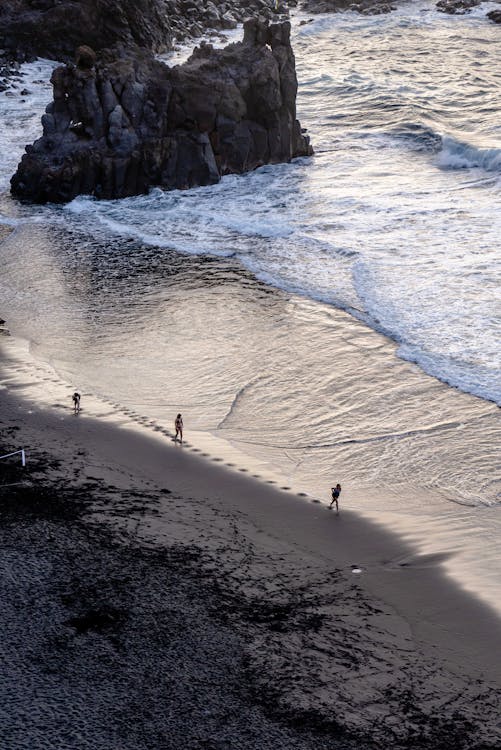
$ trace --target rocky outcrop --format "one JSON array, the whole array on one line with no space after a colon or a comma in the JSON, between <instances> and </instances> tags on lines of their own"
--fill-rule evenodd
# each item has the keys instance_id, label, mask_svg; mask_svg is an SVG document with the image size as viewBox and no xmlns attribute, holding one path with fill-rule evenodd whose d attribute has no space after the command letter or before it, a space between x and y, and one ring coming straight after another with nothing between
<instances>
[{"instance_id":1,"label":"rocky outcrop","mask_svg":"<svg viewBox=\"0 0 501 750\"><path fill-rule=\"evenodd\" d=\"M104 52L98 62L91 48L79 48L76 64L55 69L52 78L54 98L42 119L43 136L28 148L11 182L13 194L37 202L66 202L81 194L91 194L100 198L117 198L145 192L154 185L169 189L216 183L224 174L248 171L267 163L286 162L294 157L311 154L309 139L302 134L295 110L297 83L288 22L272 25L252 19L244 24L244 41L216 51L211 45L201 45L183 66L170 68L139 49L133 56L115 51Z\"/></svg>"},{"instance_id":2,"label":"rocky outcrop","mask_svg":"<svg viewBox=\"0 0 501 750\"><path fill-rule=\"evenodd\" d=\"M304 0L301 4L301 9L306 12L315 13L325 13L340 12L349 10L358 12L365 15L374 15L391 12L396 9L396 5L385 0Z\"/></svg>"},{"instance_id":3,"label":"rocky outcrop","mask_svg":"<svg viewBox=\"0 0 501 750\"><path fill-rule=\"evenodd\" d=\"M19 75L20 67L19 63L11 59L11 57L4 51L0 49L0 92L7 91L10 87L13 79L21 80Z\"/></svg>"},{"instance_id":4,"label":"rocky outcrop","mask_svg":"<svg viewBox=\"0 0 501 750\"><path fill-rule=\"evenodd\" d=\"M461 15L469 13L471 9L480 5L483 0L440 0L435 4L438 11L450 14Z\"/></svg>"},{"instance_id":5,"label":"rocky outcrop","mask_svg":"<svg viewBox=\"0 0 501 750\"><path fill-rule=\"evenodd\" d=\"M183 40L189 37L195 38L204 34L207 29L224 30L232 29L249 17L256 17L270 21L288 15L288 5L296 5L296 0L277 0L235 0L170 0L170 20L174 35L177 40Z\"/></svg>"},{"instance_id":6,"label":"rocky outcrop","mask_svg":"<svg viewBox=\"0 0 501 750\"><path fill-rule=\"evenodd\" d=\"M200 36L208 29L231 29L246 17L257 16L269 19L287 11L286 4L273 0L0 0L0 47L20 61L38 56L64 61L72 59L75 49L84 43L97 51L119 43L125 46L136 45L156 52L170 49L174 40Z\"/></svg>"},{"instance_id":7,"label":"rocky outcrop","mask_svg":"<svg viewBox=\"0 0 501 750\"><path fill-rule=\"evenodd\" d=\"M487 16L488 18L495 23L500 24L501 24L501 10L493 10L489 12L488 11Z\"/></svg>"},{"instance_id":8,"label":"rocky outcrop","mask_svg":"<svg viewBox=\"0 0 501 750\"><path fill-rule=\"evenodd\" d=\"M169 0L3 0L0 4L0 46L21 60L38 56L61 60L69 59L78 45L87 44L99 50L120 42L125 45L137 45L157 51L170 48L172 40L172 31L169 16Z\"/></svg>"}]
</instances>

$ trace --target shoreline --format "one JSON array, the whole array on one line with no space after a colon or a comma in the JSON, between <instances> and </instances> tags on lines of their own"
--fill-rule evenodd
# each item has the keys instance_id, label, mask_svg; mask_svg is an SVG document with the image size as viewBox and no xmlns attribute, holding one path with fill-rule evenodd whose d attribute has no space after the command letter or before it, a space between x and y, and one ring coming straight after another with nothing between
<instances>
[{"instance_id":1,"label":"shoreline","mask_svg":"<svg viewBox=\"0 0 501 750\"><path fill-rule=\"evenodd\" d=\"M283 330L283 339L269 349L289 354L268 363L272 375L289 362L329 373L328 387L301 391L327 394L314 423L321 426L330 406L330 426L325 439L293 441L304 425L293 416L310 414L293 395L294 371L269 390L276 402L297 407L269 419L269 434L286 438L260 441L259 391L214 423L207 416L213 394L226 398L214 371L231 372L218 364L197 369L181 347L177 349L182 367L210 398L197 412L196 388L181 391L170 364L179 339L202 341L204 320L234 307L252 322L254 282L244 296L186 300L163 308L166 321L174 308L185 323L160 335L174 344L163 351L160 383L141 399L141 390L127 390L127 379L137 365L137 382L150 361L130 344L130 335L145 336L144 351L156 352L151 313L162 296L153 296L137 319L138 333L124 325L123 306L116 309L124 347L104 350L96 364L106 376L92 380L92 363L79 358L78 348L93 347L100 321L67 331L58 350L44 345L41 326L49 326L55 284L44 289L37 278L52 255L65 257L65 238L47 235L30 290L38 304L24 307L25 279L6 292L5 312L27 336L0 347L0 433L4 449L28 448L28 469L0 461L0 587L7 742L10 750L31 746L107 750L218 750L239 748L269 750L497 750L501 745L501 667L496 659L501 628L499 535L501 527L496 447L499 443L499 409L480 397L458 392L401 359L376 331L336 311L326 316L332 335L319 336L313 360L309 356L308 336L321 330L314 319L321 306L275 290L273 301L290 307L286 325L311 315L309 323ZM74 295L75 308L92 317L106 298L127 299L130 309L164 276L154 273L136 286L105 281L102 295ZM195 413L206 433L189 430L185 446L171 444L173 406L179 407L191 427ZM324 505L331 477L344 483L339 517ZM80 379L95 393L83 391L83 413L76 418L71 412L71 381ZM92 265L74 280L91 288L103 281ZM220 333L195 362L227 351L216 344L227 336L221 324ZM12 228L0 225L0 243L19 253L20 235L3 242ZM247 329L235 315L233 338L244 343ZM79 256L55 266L62 274L78 265ZM123 369L125 388L113 373ZM231 383L242 385L238 368ZM197 308L200 327L190 313Z\"/></svg>"},{"instance_id":2,"label":"shoreline","mask_svg":"<svg viewBox=\"0 0 501 750\"><path fill-rule=\"evenodd\" d=\"M490 708L478 704L478 695L488 692L494 705L501 688L501 666L494 661L501 625L494 611L455 585L444 573L439 558L429 558L387 530L342 507L339 517L316 502L279 489L195 455L190 444L176 447L165 434L146 432L125 422L116 425L116 414L103 412L100 417L87 416L85 398L83 414L75 418L66 402L49 406L26 400L25 387L13 383L3 368L1 397L3 426L18 427L15 440L30 450L27 468L30 472L30 454L45 452L63 467L46 473L74 476L79 485L113 486L123 492L150 493L155 500L141 509L96 506L89 519L101 529L110 528L115 539L132 539L138 548L160 550L196 547L208 555L216 581L224 579L230 619L237 590L263 606L286 592L315 590L308 598L312 625L297 641L297 632L260 631L250 638L253 664L271 664L271 675L280 687L280 702L291 710L314 711L325 720L331 712L348 732L372 733L386 712L398 713L404 691L411 689L425 723L438 715L451 722L454 711L473 723L484 722L488 738L501 737ZM285 678L292 660L301 677ZM392 747L407 747L404 737L392 738ZM362 575L351 574L351 565L364 563ZM402 713L402 732L410 730L411 720ZM339 659L354 648L358 660ZM425 696L419 694L424 684L432 685ZM243 625L244 640L254 630ZM36 372L24 372L25 385ZM439 748L424 742L416 747Z\"/></svg>"},{"instance_id":3,"label":"shoreline","mask_svg":"<svg viewBox=\"0 0 501 750\"><path fill-rule=\"evenodd\" d=\"M498 536L501 529L500 505L492 497L496 488L495 448L499 434L499 408L474 396L454 390L394 356L395 343L343 312L328 309L329 337L340 346L337 362L348 379L363 355L366 371L363 382L354 386L366 388L365 404L376 407L367 423L368 441L350 439L365 436L356 432L366 413L362 403L358 413L340 415L340 438L332 431L333 447L313 444L310 452L290 441L288 450L280 450L280 440L257 440L256 444L246 443L245 432L226 424L212 428L226 414L226 406L215 420L200 408L192 409L198 395L196 387L180 405L189 426L198 418L196 438L198 452L241 471L318 498L326 498L333 467L344 486L341 503L412 543L416 553L408 556L410 561L440 559L446 572L463 588L500 612ZM111 362L105 366L102 379L92 379L92 367L76 376L60 357L64 350L56 351L53 365L37 353L37 322L33 327L34 336L19 338L28 330L17 312L14 341L21 342L19 360L26 373L32 366L41 373L27 393L39 403L59 403L70 382L79 390L84 383L94 392L92 413L99 418L136 427L146 433L169 434L170 415L179 403L157 399L143 404L136 382L130 392L126 381L118 404L115 393L120 392L121 375ZM414 466L420 471L420 449L432 446L436 456L444 456L437 482L422 483L423 473L413 473ZM468 456L483 444L484 478L491 480L485 506L482 502L482 485L474 481ZM296 314L323 318L324 310L321 304L293 297L285 303L294 306ZM422 444L407 440L393 441L393 434L417 426L421 428ZM212 379L217 368L209 367L204 375L207 383L206 394L222 386ZM200 307L201 314L211 309L199 298L193 304L189 297L181 314ZM179 392L179 380L171 380L172 368L164 373L168 382L167 394ZM455 486L463 490L459 499L472 498L471 505L455 503ZM69 342L68 363L80 353ZM319 361L314 368L325 373L329 362ZM19 235L6 241L11 248L20 244ZM451 466L451 484L440 484ZM214 343L216 351L224 338L223 333ZM381 420L379 416L387 407L389 418ZM241 422L253 417L249 407ZM164 383L160 383L155 393L164 393ZM458 473L458 482L453 481L455 467ZM279 300L288 296L276 291ZM339 373L334 376L338 388ZM325 346L318 351L329 352Z\"/></svg>"},{"instance_id":4,"label":"shoreline","mask_svg":"<svg viewBox=\"0 0 501 750\"><path fill-rule=\"evenodd\" d=\"M443 574L459 589L472 596L501 618L498 607L498 580L491 575L478 578L481 570L467 550L459 547L458 542L472 534L484 533L486 524L491 527L491 536L496 533L500 520L497 505L461 505L462 510L448 498L430 495L423 506L417 505L412 495L412 486L389 487L390 493L356 482L341 498L342 508L346 501L358 517L395 537L409 542L409 551L387 561L388 566L411 568L416 565L429 565L436 561L442 566ZM238 434L220 434L210 429L195 429L188 431L197 444L186 448L220 467L231 467L230 475L256 477L261 485L275 486L326 509L328 501L324 499L327 483L312 482L306 475L306 484L285 466L281 466L272 449L249 450L245 440L241 441ZM27 400L32 400L37 407L54 408L62 415L67 407L60 400L62 393L80 387L76 382L71 385L53 365L31 353L34 341L9 333L10 353L0 351L0 364L11 356L15 387L24 389ZM83 392L88 416L106 421L109 426L125 427L147 438L170 439L174 432L165 426L167 420L136 411L134 404L124 405L104 396ZM498 411L498 407L473 395L463 393L420 371L419 381L430 381L434 391L451 392L452 404L463 411L451 427L464 420L468 402L485 404L485 414L480 411L479 419ZM345 313L340 312L354 327L387 342L392 350L396 344ZM409 367L408 363L397 359L401 371ZM31 383L23 382L24 372L34 378ZM467 566L473 562L475 566L470 570ZM447 536L447 527L453 532ZM17 377L22 370L23 378Z\"/></svg>"}]
</instances>

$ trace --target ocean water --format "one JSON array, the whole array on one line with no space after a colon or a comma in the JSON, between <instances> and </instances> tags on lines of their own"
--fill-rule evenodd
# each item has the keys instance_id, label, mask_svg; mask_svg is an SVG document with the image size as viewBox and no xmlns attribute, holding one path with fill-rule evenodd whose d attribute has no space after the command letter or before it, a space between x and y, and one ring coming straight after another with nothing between
<instances>
[{"instance_id":1,"label":"ocean water","mask_svg":"<svg viewBox=\"0 0 501 750\"><path fill-rule=\"evenodd\" d=\"M53 64L43 60L25 66L17 89L0 96L0 222L16 228L0 248L0 311L13 333L29 341L33 356L50 364L66 382L87 392L170 426L175 413L182 410L187 430L213 434L278 470L293 485L326 500L333 482L342 482L344 503L394 526L431 552L446 549L455 560L454 572L476 589L487 578L486 599L499 599L497 541L501 527L500 421L501 387L501 270L500 231L501 127L497 92L501 80L500 29L485 19L486 5L467 17L439 15L430 4L413 3L388 16L364 17L350 13L320 16L302 26L296 16L293 35L299 81L298 116L312 138L316 156L224 179L216 186L100 202L82 196L65 207L21 205L10 198L7 185L25 145L40 133L39 118L51 95L47 81Z\"/></svg>"}]
</instances>

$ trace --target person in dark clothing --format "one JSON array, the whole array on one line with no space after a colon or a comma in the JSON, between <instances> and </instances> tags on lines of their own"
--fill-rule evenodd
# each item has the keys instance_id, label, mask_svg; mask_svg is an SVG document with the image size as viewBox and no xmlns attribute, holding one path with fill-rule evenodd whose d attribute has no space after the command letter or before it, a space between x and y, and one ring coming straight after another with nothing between
<instances>
[{"instance_id":1,"label":"person in dark clothing","mask_svg":"<svg viewBox=\"0 0 501 750\"><path fill-rule=\"evenodd\" d=\"M179 436L179 438L181 443L183 442L183 423L182 416L179 412L175 420L175 436L174 440L177 441Z\"/></svg>"},{"instance_id":2,"label":"person in dark clothing","mask_svg":"<svg viewBox=\"0 0 501 750\"><path fill-rule=\"evenodd\" d=\"M80 400L81 396L78 392L74 392L72 398L74 410L74 413L77 414L80 410Z\"/></svg>"},{"instance_id":3,"label":"person in dark clothing","mask_svg":"<svg viewBox=\"0 0 501 750\"><path fill-rule=\"evenodd\" d=\"M339 508L338 501L341 491L341 486L338 482L335 487L331 488L331 498L332 496L331 502L329 508L331 508L335 503L336 507L336 511L337 513L339 512Z\"/></svg>"}]
</instances>

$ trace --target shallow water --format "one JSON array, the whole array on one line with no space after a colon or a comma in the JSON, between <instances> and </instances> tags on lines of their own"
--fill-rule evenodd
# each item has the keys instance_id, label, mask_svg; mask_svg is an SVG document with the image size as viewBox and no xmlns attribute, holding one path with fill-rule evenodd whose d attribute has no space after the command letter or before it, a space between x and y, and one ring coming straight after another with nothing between
<instances>
[{"instance_id":1,"label":"shallow water","mask_svg":"<svg viewBox=\"0 0 501 750\"><path fill-rule=\"evenodd\" d=\"M31 351L75 387L121 404L170 426L175 413L182 410L187 428L213 433L280 471L290 483L327 500L331 483L342 482L344 503L383 520L421 542L424 551L454 551L455 573L477 590L487 577L488 600L495 600L500 570L496 546L501 496L499 411L492 401L501 401L499 214L499 113L494 96L500 77L499 30L479 15L454 19L415 4L390 16L364 18L349 14L322 17L293 31L301 87L297 106L302 124L309 127L316 157L224 179L216 186L101 203L82 197L66 207L26 207L11 201L6 186L25 142L35 137L39 116L51 90L33 82L48 76L49 62L26 65L30 96L1 97L2 147L0 215L17 230L1 247L0 310L13 332L31 341ZM424 374L423 370L481 397L477 399Z\"/></svg>"}]
</instances>

